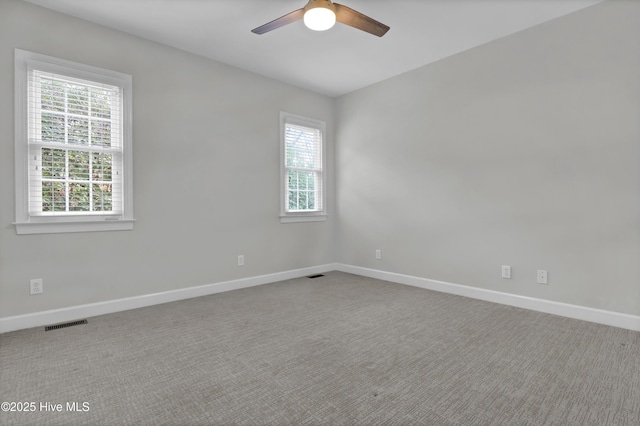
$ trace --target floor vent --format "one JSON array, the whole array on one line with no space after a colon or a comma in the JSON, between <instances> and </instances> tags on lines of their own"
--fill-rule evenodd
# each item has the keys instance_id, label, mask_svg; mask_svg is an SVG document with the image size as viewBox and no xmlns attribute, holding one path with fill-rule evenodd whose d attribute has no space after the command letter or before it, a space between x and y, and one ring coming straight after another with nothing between
<instances>
[{"instance_id":1,"label":"floor vent","mask_svg":"<svg viewBox=\"0 0 640 426\"><path fill-rule=\"evenodd\" d=\"M325 275L321 274L317 274L308 276L306 277L312 279L322 277Z\"/></svg>"},{"instance_id":2,"label":"floor vent","mask_svg":"<svg viewBox=\"0 0 640 426\"><path fill-rule=\"evenodd\" d=\"M47 326L45 327L45 331L55 330L68 327L80 325L84 324L88 324L86 319L82 320L72 321L70 322Z\"/></svg>"}]
</instances>

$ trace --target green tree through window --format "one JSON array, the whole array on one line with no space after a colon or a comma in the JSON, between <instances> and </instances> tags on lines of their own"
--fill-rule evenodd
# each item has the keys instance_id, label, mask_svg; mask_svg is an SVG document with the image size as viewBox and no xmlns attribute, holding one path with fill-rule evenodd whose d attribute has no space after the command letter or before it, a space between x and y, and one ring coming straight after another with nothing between
<instances>
[{"instance_id":1,"label":"green tree through window","mask_svg":"<svg viewBox=\"0 0 640 426\"><path fill-rule=\"evenodd\" d=\"M322 134L320 129L288 123L285 126L285 162L287 186L287 211L294 212L316 211L322 208L321 188L322 184Z\"/></svg>"},{"instance_id":2,"label":"green tree through window","mask_svg":"<svg viewBox=\"0 0 640 426\"><path fill-rule=\"evenodd\" d=\"M113 170L114 154L108 151L115 144L113 139L118 137L113 131L112 112L115 106L117 87L93 87L90 82L69 81L66 77L35 72L35 104L38 105L37 93L40 93L39 107L34 115L39 115L39 131L41 170L41 211L45 213L76 212L111 212L113 208L114 175Z\"/></svg>"}]
</instances>

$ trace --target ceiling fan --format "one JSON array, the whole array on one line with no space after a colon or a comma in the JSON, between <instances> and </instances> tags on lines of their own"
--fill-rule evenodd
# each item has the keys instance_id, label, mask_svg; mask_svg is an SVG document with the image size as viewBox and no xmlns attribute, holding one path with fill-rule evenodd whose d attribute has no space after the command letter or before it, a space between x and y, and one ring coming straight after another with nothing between
<instances>
[{"instance_id":1,"label":"ceiling fan","mask_svg":"<svg viewBox=\"0 0 640 426\"><path fill-rule=\"evenodd\" d=\"M303 19L306 26L312 30L323 31L332 27L336 21L377 36L381 37L391 28L379 22L348 7L335 3L330 0L309 0L306 6L296 10L252 30L256 34L263 34L299 20Z\"/></svg>"}]
</instances>

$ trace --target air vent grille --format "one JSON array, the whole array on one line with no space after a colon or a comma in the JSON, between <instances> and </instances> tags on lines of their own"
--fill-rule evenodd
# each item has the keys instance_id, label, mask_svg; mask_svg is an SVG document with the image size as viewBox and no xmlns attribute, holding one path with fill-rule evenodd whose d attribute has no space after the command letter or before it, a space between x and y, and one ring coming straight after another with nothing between
<instances>
[{"instance_id":1,"label":"air vent grille","mask_svg":"<svg viewBox=\"0 0 640 426\"><path fill-rule=\"evenodd\" d=\"M45 327L45 331L55 330L68 327L80 325L85 324L87 324L87 319L82 319L84 320L80 320L63 323L47 326Z\"/></svg>"}]
</instances>

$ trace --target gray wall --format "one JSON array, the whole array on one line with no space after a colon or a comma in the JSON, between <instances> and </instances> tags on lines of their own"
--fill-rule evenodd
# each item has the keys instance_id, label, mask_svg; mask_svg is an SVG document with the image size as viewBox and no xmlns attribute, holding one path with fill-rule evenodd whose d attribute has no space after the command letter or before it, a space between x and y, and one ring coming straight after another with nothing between
<instances>
[{"instance_id":1,"label":"gray wall","mask_svg":"<svg viewBox=\"0 0 640 426\"><path fill-rule=\"evenodd\" d=\"M1 0L0 9L0 198L0 318L9 316L121 298L330 263L334 259L334 198L328 197L329 221L320 223L286 224L279 223L279 114L281 110L326 121L328 131L329 187L333 187L333 100L171 48L21 2ZM134 82L134 202L136 222L134 231L17 236L14 227L14 138L13 134L14 70L14 47L131 74ZM44 278L45 294L34 297L28 295L29 278ZM245 254L246 264L241 268L235 266L238 254Z\"/></svg>"},{"instance_id":2,"label":"gray wall","mask_svg":"<svg viewBox=\"0 0 640 426\"><path fill-rule=\"evenodd\" d=\"M606 2L448 58L340 98L337 103L336 160L341 261L348 264L636 315L640 314L640 1L615 0ZM548 269L549 285L536 285L536 269ZM502 264L513 266L511 281L499 278ZM375 261L375 249L382 249L382 260Z\"/></svg>"},{"instance_id":3,"label":"gray wall","mask_svg":"<svg viewBox=\"0 0 640 426\"><path fill-rule=\"evenodd\" d=\"M640 1L609 1L488 44L334 100L141 39L14 0L0 0L0 146L0 218L0 317L164 291L339 261L348 264L625 313L640 315L640 52L637 48L640 24ZM16 236L14 227L13 48L19 48L128 73L134 76L134 177L136 226L132 232L89 233ZM329 187L338 187L337 198L329 197L329 222L280 225L278 218L278 114L281 110L325 120L329 130L329 159L333 158L335 128L336 180L332 181L334 162L329 162ZM33 297L27 295L29 278L44 278L45 295ZM549 270L549 286L535 284L535 269ZM513 266L513 280L499 279L501 264ZM246 267L236 267L236 255L246 254ZM383 249L383 260L374 260L374 249Z\"/></svg>"}]
</instances>

